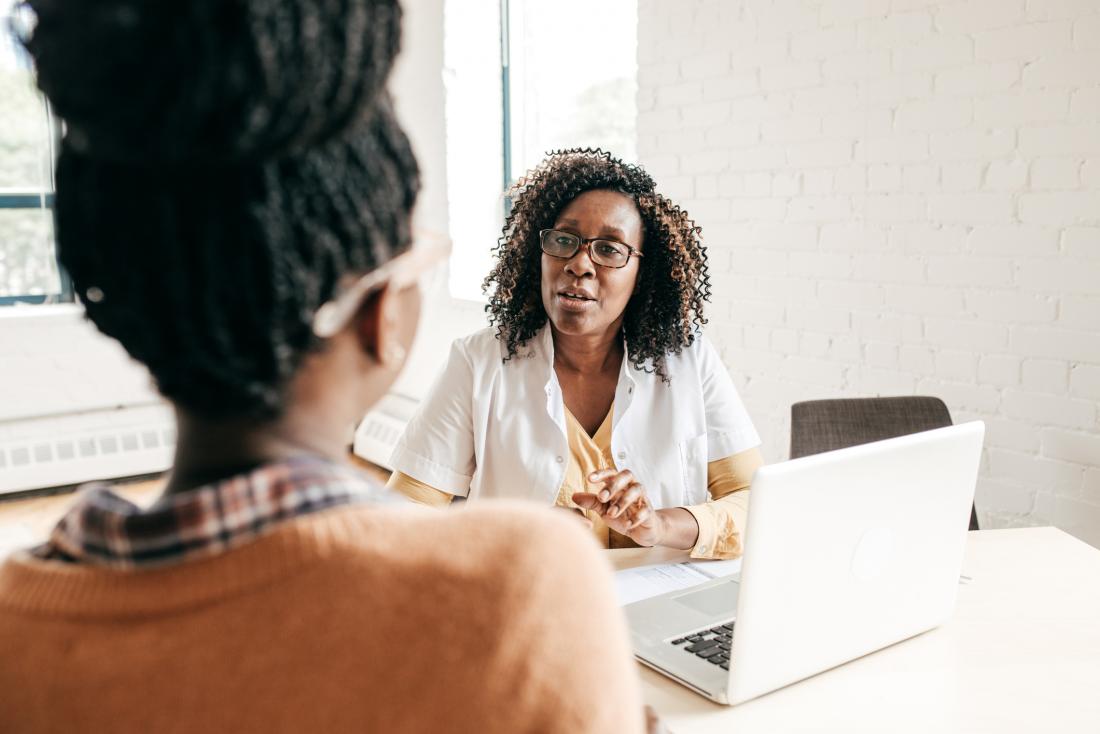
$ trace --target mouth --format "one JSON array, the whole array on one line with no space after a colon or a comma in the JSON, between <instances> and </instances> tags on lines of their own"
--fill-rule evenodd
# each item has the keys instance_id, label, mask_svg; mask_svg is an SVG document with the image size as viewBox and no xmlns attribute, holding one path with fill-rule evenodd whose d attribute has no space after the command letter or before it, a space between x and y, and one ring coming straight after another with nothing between
<instances>
[{"instance_id":1,"label":"mouth","mask_svg":"<svg viewBox=\"0 0 1100 734\"><path fill-rule=\"evenodd\" d=\"M568 301L581 302L588 302L596 300L584 291L572 289L565 289L558 292L558 296Z\"/></svg>"}]
</instances>

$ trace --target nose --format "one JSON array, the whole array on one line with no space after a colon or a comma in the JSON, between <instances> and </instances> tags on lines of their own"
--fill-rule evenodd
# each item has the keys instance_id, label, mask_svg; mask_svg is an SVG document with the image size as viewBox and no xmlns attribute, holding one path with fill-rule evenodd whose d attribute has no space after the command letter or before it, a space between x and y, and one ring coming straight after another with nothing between
<instances>
[{"instance_id":1,"label":"nose","mask_svg":"<svg viewBox=\"0 0 1100 734\"><path fill-rule=\"evenodd\" d=\"M568 260L565 265L565 270L575 277L582 277L587 274L595 275L595 265L592 261L590 252L591 242L583 242L580 247L573 257Z\"/></svg>"}]
</instances>

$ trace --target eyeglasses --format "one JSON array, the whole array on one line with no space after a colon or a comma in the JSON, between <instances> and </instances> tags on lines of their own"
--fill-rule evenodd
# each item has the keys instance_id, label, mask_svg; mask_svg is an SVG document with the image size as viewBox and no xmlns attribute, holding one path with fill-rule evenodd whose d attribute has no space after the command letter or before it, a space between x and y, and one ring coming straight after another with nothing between
<instances>
[{"instance_id":1,"label":"eyeglasses","mask_svg":"<svg viewBox=\"0 0 1100 734\"><path fill-rule=\"evenodd\" d=\"M631 255L641 258L643 254L634 248L614 240L599 238L583 238L569 232L551 229L540 230L541 251L555 258L570 259L584 246L594 264L610 268L621 268L628 264Z\"/></svg>"},{"instance_id":2,"label":"eyeglasses","mask_svg":"<svg viewBox=\"0 0 1100 734\"><path fill-rule=\"evenodd\" d=\"M451 248L449 239L441 235L417 229L414 233L414 243L407 251L365 274L332 299L323 304L316 312L312 321L312 329L315 335L321 338L331 338L343 328L362 304L364 298L371 293L387 285L400 290L411 286L449 256Z\"/></svg>"}]
</instances>

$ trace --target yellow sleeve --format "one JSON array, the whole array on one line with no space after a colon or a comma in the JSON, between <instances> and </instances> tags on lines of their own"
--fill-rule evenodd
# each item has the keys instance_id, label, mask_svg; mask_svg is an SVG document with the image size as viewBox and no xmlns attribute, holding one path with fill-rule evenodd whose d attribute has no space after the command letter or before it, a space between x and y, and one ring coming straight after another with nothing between
<instances>
[{"instance_id":1,"label":"yellow sleeve","mask_svg":"<svg viewBox=\"0 0 1100 734\"><path fill-rule=\"evenodd\" d=\"M412 501L418 504L435 507L442 507L451 503L455 496L442 491L409 476L399 471L395 471L391 476L386 485L388 489L394 490L404 495Z\"/></svg>"},{"instance_id":2,"label":"yellow sleeve","mask_svg":"<svg viewBox=\"0 0 1100 734\"><path fill-rule=\"evenodd\" d=\"M749 487L756 470L765 463L757 447L746 451L708 463L708 491L712 500L702 504L685 507L694 516L699 526L699 535L690 555L694 558L705 559L730 559L740 557L742 550L742 535L748 510Z\"/></svg>"}]
</instances>

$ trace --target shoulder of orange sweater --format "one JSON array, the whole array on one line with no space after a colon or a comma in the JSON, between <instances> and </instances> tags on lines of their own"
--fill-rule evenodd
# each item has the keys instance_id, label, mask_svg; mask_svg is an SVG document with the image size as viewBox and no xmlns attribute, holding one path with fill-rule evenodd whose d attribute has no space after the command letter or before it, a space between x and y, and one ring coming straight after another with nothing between
<instances>
[{"instance_id":1,"label":"shoulder of orange sweater","mask_svg":"<svg viewBox=\"0 0 1100 734\"><path fill-rule=\"evenodd\" d=\"M512 731L575 732L640 732L644 728L639 685L623 618L614 595L610 564L582 524L565 513L524 503L489 501L455 512L430 512L420 508L367 508L333 517L351 529L346 535L370 557L378 546L401 550L399 565L410 577L432 578L432 588L420 594L442 593L445 600L457 594L464 598L462 634L447 641L474 656L492 656L477 660L479 695L508 702ZM430 608L418 610L427 615L448 613L434 596Z\"/></svg>"}]
</instances>

